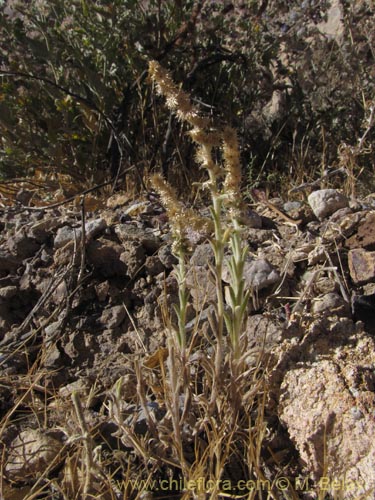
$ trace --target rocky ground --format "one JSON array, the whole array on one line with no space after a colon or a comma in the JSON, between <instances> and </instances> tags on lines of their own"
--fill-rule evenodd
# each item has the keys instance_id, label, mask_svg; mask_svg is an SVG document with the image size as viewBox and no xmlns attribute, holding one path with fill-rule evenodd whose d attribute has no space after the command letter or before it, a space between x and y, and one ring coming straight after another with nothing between
<instances>
[{"instance_id":1,"label":"rocky ground","mask_svg":"<svg viewBox=\"0 0 375 500\"><path fill-rule=\"evenodd\" d=\"M140 390L137 370L152 372L165 357L166 319L179 295L172 271L176 260L171 251L171 237L167 216L155 197L134 203L124 194L111 195L102 208L91 211L69 204L46 208L23 206L25 192L20 192L15 206L1 208L0 289L0 409L1 420L2 492L4 499L25 498L48 478L70 477L67 490L75 491L74 462L68 451L79 431L72 407L79 418L80 406L87 426L95 430L95 452L114 464L136 461L136 441L123 443L118 437L118 425L111 415L111 396L121 390L122 414L140 440L149 433L150 418L136 402ZM375 460L375 336L375 204L372 198L350 200L335 190L317 190L304 202L269 201L259 195L245 233L250 252L244 279L253 292L245 334L249 348L249 366L261 356L267 368L268 397L265 410L272 430L265 441L272 453L286 456L285 477L308 476L312 482L328 477L327 498L334 498L335 486L344 499L373 498L375 487L373 467ZM209 267L213 257L207 239L201 238L190 257L187 283L191 297L187 330L197 327L203 331L210 329L209 314L215 297ZM158 426L166 416L162 401L154 398L145 404ZM48 493L35 498L60 498L57 488ZM311 492L299 491L296 498L308 498Z\"/></svg>"}]
</instances>

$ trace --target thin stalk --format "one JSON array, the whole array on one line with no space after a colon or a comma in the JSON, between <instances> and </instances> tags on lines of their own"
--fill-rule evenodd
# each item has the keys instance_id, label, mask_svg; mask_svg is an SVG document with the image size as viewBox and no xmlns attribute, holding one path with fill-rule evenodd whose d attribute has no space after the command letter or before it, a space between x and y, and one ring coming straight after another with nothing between
<instances>
[{"instance_id":1,"label":"thin stalk","mask_svg":"<svg viewBox=\"0 0 375 500\"><path fill-rule=\"evenodd\" d=\"M188 298L189 294L186 287L186 276L185 253L182 245L178 245L180 246L179 250L177 254L178 262L178 266L175 268L178 284L179 306L175 308L177 314L178 320L178 326L177 339L181 354L185 351L186 347L186 318L188 302Z\"/></svg>"},{"instance_id":2,"label":"thin stalk","mask_svg":"<svg viewBox=\"0 0 375 500\"><path fill-rule=\"evenodd\" d=\"M212 213L214 224L215 237L212 243L214 251L215 263L215 275L217 302L216 335L215 368L215 372L213 382L210 405L212 409L217 397L220 381L222 378L223 352L223 333L225 308L223 292L222 277L225 244L221 218L222 201L213 188L211 192L212 198ZM213 187L217 180L211 178Z\"/></svg>"},{"instance_id":3,"label":"thin stalk","mask_svg":"<svg viewBox=\"0 0 375 500\"><path fill-rule=\"evenodd\" d=\"M170 410L174 434L174 439L176 451L178 455L178 459L183 473L185 477L188 477L189 468L185 460L183 442L181 432L180 409L181 379L178 375L178 368L176 365L177 356L175 354L174 341L173 343L169 337L168 342L168 347L169 351L168 362L170 381L171 397ZM181 368L184 369L183 365Z\"/></svg>"},{"instance_id":4,"label":"thin stalk","mask_svg":"<svg viewBox=\"0 0 375 500\"><path fill-rule=\"evenodd\" d=\"M83 410L79 396L77 391L73 391L72 396L72 400L81 430L84 444L85 456L85 479L83 489L83 500L89 498L89 492L90 492L94 469L93 448L92 438L88 429L84 416Z\"/></svg>"},{"instance_id":5,"label":"thin stalk","mask_svg":"<svg viewBox=\"0 0 375 500\"><path fill-rule=\"evenodd\" d=\"M227 325L230 336L232 348L233 361L238 362L240 355L240 339L249 295L245 288L245 284L243 276L245 262L248 251L247 245L243 247L241 239L241 228L236 219L233 221L234 229L230 239L230 246L232 254L229 264L231 276L231 284L229 287L229 305L231 309L231 317L227 317Z\"/></svg>"}]
</instances>

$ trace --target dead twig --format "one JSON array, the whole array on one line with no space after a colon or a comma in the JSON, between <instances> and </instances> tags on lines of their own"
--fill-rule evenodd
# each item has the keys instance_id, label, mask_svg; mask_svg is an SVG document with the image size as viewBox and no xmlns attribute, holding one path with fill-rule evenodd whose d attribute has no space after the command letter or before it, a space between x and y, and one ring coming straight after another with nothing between
<instances>
[{"instance_id":1,"label":"dead twig","mask_svg":"<svg viewBox=\"0 0 375 500\"><path fill-rule=\"evenodd\" d=\"M77 283L80 284L84 275L86 255L85 251L86 247L86 239L85 216L85 195L83 195L81 199L81 240L80 244L81 248L81 256L80 269L78 274Z\"/></svg>"},{"instance_id":2,"label":"dead twig","mask_svg":"<svg viewBox=\"0 0 375 500\"><path fill-rule=\"evenodd\" d=\"M52 204L39 207L22 206L16 209L7 207L9 211L10 210L14 213L20 213L27 210L30 211L42 211L50 209L53 209L73 201L79 196L83 196L92 192L99 189L112 184L114 180L110 180L99 184L93 187L87 189L81 192L71 196L61 201ZM120 173L119 177L128 172L132 170L137 166L133 165Z\"/></svg>"},{"instance_id":3,"label":"dead twig","mask_svg":"<svg viewBox=\"0 0 375 500\"><path fill-rule=\"evenodd\" d=\"M33 337L40 329L34 330L23 335L24 330L28 327L38 311L41 309L57 288L71 269L71 266L70 266L61 273L61 269L49 282L46 289L33 308L21 324L13 334L16 337L8 343L8 339L6 336L0 343L0 347L4 353L4 346L7 353L9 350L13 352L16 347L19 347L19 342L25 343Z\"/></svg>"},{"instance_id":4,"label":"dead twig","mask_svg":"<svg viewBox=\"0 0 375 500\"><path fill-rule=\"evenodd\" d=\"M341 167L327 172L318 179L312 182L308 182L304 183L299 186L293 188L288 191L288 195L292 194L296 192L303 191L310 188L314 188L320 185L323 180L327 178L340 173L345 173L343 174L348 175L347 169L345 167Z\"/></svg>"}]
</instances>

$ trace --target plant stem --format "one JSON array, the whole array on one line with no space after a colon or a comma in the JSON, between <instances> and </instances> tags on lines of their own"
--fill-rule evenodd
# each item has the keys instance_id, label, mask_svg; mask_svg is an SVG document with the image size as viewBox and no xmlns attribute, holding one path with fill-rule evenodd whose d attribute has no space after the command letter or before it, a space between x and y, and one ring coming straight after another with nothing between
<instances>
[{"instance_id":1,"label":"plant stem","mask_svg":"<svg viewBox=\"0 0 375 500\"><path fill-rule=\"evenodd\" d=\"M223 358L223 337L224 315L225 310L224 305L222 278L222 274L225 244L223 234L223 230L221 220L221 214L222 202L221 198L217 195L216 191L213 187L211 191L212 199L212 212L214 223L215 234L213 244L215 260L215 277L217 302L216 335L215 370L210 405L212 410L219 391L220 382L222 378ZM216 186L216 180L212 179L212 186Z\"/></svg>"}]
</instances>

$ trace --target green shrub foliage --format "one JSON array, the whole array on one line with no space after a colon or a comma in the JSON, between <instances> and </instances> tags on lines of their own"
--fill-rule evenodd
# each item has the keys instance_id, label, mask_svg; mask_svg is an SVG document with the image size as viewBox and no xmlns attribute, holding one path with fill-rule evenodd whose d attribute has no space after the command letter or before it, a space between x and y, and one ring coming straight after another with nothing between
<instances>
[{"instance_id":1,"label":"green shrub foliage","mask_svg":"<svg viewBox=\"0 0 375 500\"><path fill-rule=\"evenodd\" d=\"M280 182L280 174L302 181L310 178L319 166L337 161L337 148L343 143L355 146L361 136L374 92L375 19L373 2L318 1L199 1L71 0L2 0L0 8L0 133L0 171L3 178L27 174L37 168L54 170L90 180L116 175L118 171L133 166L137 182L141 184L151 170L161 170L183 186L202 175L194 163L194 150L184 139L185 128L164 107L155 105L155 95L146 83L148 60L154 59L162 63L193 97L204 112L220 117L238 130L247 179L252 182ZM320 27L331 7L337 4L343 14L342 31L340 36L323 33ZM373 151L368 147L363 162L368 170L373 168ZM373 132L367 135L367 144L372 144Z\"/></svg>"}]
</instances>

